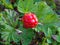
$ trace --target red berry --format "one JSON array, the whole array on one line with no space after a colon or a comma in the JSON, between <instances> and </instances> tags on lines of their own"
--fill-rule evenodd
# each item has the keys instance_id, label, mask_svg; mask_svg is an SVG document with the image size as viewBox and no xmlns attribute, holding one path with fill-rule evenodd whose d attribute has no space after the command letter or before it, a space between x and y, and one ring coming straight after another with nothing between
<instances>
[{"instance_id":1,"label":"red berry","mask_svg":"<svg viewBox=\"0 0 60 45\"><path fill-rule=\"evenodd\" d=\"M35 14L31 13L28 13L24 14L24 16L22 18L24 28L33 28L37 26L38 22L38 20Z\"/></svg>"}]
</instances>

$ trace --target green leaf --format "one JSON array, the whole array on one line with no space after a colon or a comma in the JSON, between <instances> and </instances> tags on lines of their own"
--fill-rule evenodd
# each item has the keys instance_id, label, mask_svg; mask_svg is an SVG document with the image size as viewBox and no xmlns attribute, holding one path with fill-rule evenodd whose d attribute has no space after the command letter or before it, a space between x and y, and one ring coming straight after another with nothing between
<instances>
[{"instance_id":1,"label":"green leaf","mask_svg":"<svg viewBox=\"0 0 60 45\"><path fill-rule=\"evenodd\" d=\"M19 6L17 6L19 11L23 13L31 12L32 8L33 10L35 6L34 4L34 1L32 0L26 0L22 1L24 0L19 0L18 5Z\"/></svg>"},{"instance_id":2,"label":"green leaf","mask_svg":"<svg viewBox=\"0 0 60 45\"><path fill-rule=\"evenodd\" d=\"M52 34L53 34L53 30L48 26L50 25L43 25L42 30L44 32L45 36L51 38Z\"/></svg>"},{"instance_id":3,"label":"green leaf","mask_svg":"<svg viewBox=\"0 0 60 45\"><path fill-rule=\"evenodd\" d=\"M46 42L51 44L52 43L52 39L50 38L49 38L46 40L48 41Z\"/></svg>"},{"instance_id":4,"label":"green leaf","mask_svg":"<svg viewBox=\"0 0 60 45\"><path fill-rule=\"evenodd\" d=\"M52 31L49 27L48 29L48 36L51 37L53 32Z\"/></svg>"},{"instance_id":5,"label":"green leaf","mask_svg":"<svg viewBox=\"0 0 60 45\"><path fill-rule=\"evenodd\" d=\"M16 31L13 27L10 26L5 24L5 28L2 30L1 31L2 36L1 34L2 39L8 42L12 41L17 42L21 39L20 38Z\"/></svg>"},{"instance_id":6,"label":"green leaf","mask_svg":"<svg viewBox=\"0 0 60 45\"><path fill-rule=\"evenodd\" d=\"M37 32L43 31L42 30L42 25L39 24L36 26L37 27L33 29Z\"/></svg>"},{"instance_id":7,"label":"green leaf","mask_svg":"<svg viewBox=\"0 0 60 45\"><path fill-rule=\"evenodd\" d=\"M5 22L15 28L17 26L19 17L17 13L18 12L16 12L13 10L11 10L5 9L5 12L2 13L2 21Z\"/></svg>"},{"instance_id":8,"label":"green leaf","mask_svg":"<svg viewBox=\"0 0 60 45\"><path fill-rule=\"evenodd\" d=\"M56 41L59 42L60 42L60 35L57 35L56 37Z\"/></svg>"},{"instance_id":9,"label":"green leaf","mask_svg":"<svg viewBox=\"0 0 60 45\"><path fill-rule=\"evenodd\" d=\"M49 6L53 8L54 9L56 9L56 5L54 0L45 0Z\"/></svg>"},{"instance_id":10,"label":"green leaf","mask_svg":"<svg viewBox=\"0 0 60 45\"><path fill-rule=\"evenodd\" d=\"M29 45L33 38L34 34L33 30L31 29L26 29L22 27L24 26L20 25L20 30L22 31L22 35L21 33L20 37L22 41L22 45Z\"/></svg>"},{"instance_id":11,"label":"green leaf","mask_svg":"<svg viewBox=\"0 0 60 45\"><path fill-rule=\"evenodd\" d=\"M48 27L47 26L43 26L42 31L44 32L45 36L48 36Z\"/></svg>"},{"instance_id":12,"label":"green leaf","mask_svg":"<svg viewBox=\"0 0 60 45\"><path fill-rule=\"evenodd\" d=\"M34 10L34 11L37 16L39 20L39 22L44 23L53 23L57 22L58 18L56 14L47 4L46 4L47 3L42 1L36 4L38 5L37 9Z\"/></svg>"},{"instance_id":13,"label":"green leaf","mask_svg":"<svg viewBox=\"0 0 60 45\"><path fill-rule=\"evenodd\" d=\"M18 16L17 13L14 10L7 10L6 8L4 12L1 13L2 14L0 23L1 25L0 25L0 32L2 35L1 36L3 40L6 40L7 42L14 41L14 42L17 42L20 41L20 38L17 32L17 33L15 28L17 25L18 24ZM4 26L2 27L2 26ZM3 28L3 27L5 27Z\"/></svg>"},{"instance_id":14,"label":"green leaf","mask_svg":"<svg viewBox=\"0 0 60 45\"><path fill-rule=\"evenodd\" d=\"M13 7L9 0L0 0L2 4L3 5L7 8L13 9Z\"/></svg>"}]
</instances>

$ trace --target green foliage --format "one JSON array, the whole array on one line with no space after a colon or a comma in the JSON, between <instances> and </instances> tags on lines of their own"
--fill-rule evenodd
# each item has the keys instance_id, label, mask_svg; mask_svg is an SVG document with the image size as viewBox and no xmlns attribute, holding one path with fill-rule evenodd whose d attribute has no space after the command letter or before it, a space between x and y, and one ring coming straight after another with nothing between
<instances>
[{"instance_id":1,"label":"green foliage","mask_svg":"<svg viewBox=\"0 0 60 45\"><path fill-rule=\"evenodd\" d=\"M18 22L18 15L16 18L16 12L15 12L12 10L7 10L1 14L3 15L1 20L3 21L0 21L0 24L3 26L4 26L4 28L2 27L0 30L2 31L0 33L2 34L1 39L2 37L5 41L10 42L11 41L18 42L20 38L19 37L18 33L17 33L15 28Z\"/></svg>"},{"instance_id":2,"label":"green foliage","mask_svg":"<svg viewBox=\"0 0 60 45\"><path fill-rule=\"evenodd\" d=\"M3 35L0 37L4 39L2 40L6 40L8 42L12 41L17 42L19 41L19 36L16 31L16 30L11 27L12 26L7 25L6 24L4 29L2 29L1 34Z\"/></svg>"},{"instance_id":3,"label":"green foliage","mask_svg":"<svg viewBox=\"0 0 60 45\"><path fill-rule=\"evenodd\" d=\"M30 0L29 2L28 0L28 3L31 5L26 4L27 2L24 2L27 0L23 1L20 1L18 4L18 10L23 13L29 12L33 12L36 13L37 17L39 18L39 22L46 23L56 22L57 21L57 17L55 13L45 2L41 2L37 3L34 4L34 2ZM20 3L21 3L21 4L20 5ZM25 5L26 5L26 6L25 7ZM27 10L27 11L26 12L26 10ZM43 14L43 12L44 12L44 13ZM54 20L54 21L53 22L53 20Z\"/></svg>"},{"instance_id":4,"label":"green foliage","mask_svg":"<svg viewBox=\"0 0 60 45\"><path fill-rule=\"evenodd\" d=\"M39 22L46 23L52 23L57 21L57 17L54 11L44 2L40 2L39 4L38 2L38 7L35 13L36 13L37 17L39 18Z\"/></svg>"},{"instance_id":5,"label":"green foliage","mask_svg":"<svg viewBox=\"0 0 60 45\"><path fill-rule=\"evenodd\" d=\"M60 42L60 35L57 35L56 37L56 41L59 42Z\"/></svg>"},{"instance_id":6,"label":"green foliage","mask_svg":"<svg viewBox=\"0 0 60 45\"><path fill-rule=\"evenodd\" d=\"M48 45L53 44L51 45L56 45L60 44L60 23L57 14L56 15L55 11L51 10L53 9L47 5L47 3L41 0L23 0L25 1L21 0L17 0L14 4L13 6L9 0L0 0L0 4L4 5L6 7L4 8L8 8L8 9L4 9L4 11L1 11L0 14L0 30L1 38L6 41L5 44L6 45L10 45L10 42L13 41L17 43L20 41L22 42L22 45L29 45L30 44L32 40L35 36L36 33L34 32L40 33L38 32L43 32L45 36L42 36L44 37L40 39L42 39L41 44L39 43L41 42L37 41L39 44L40 45ZM29 29L25 29L23 26L23 22L18 20L21 18L19 17L23 16L24 13L28 13L29 12L35 13L37 17L39 22L38 25L34 28ZM14 6L17 6L17 8L15 11L14 8L15 10ZM53 35L56 35L53 39L52 38ZM57 30L58 34L56 32ZM41 37L40 35L39 39ZM37 36L38 38L38 33ZM53 40L54 39L56 40Z\"/></svg>"},{"instance_id":7,"label":"green foliage","mask_svg":"<svg viewBox=\"0 0 60 45\"><path fill-rule=\"evenodd\" d=\"M19 6L17 6L19 11L23 13L26 13L31 11L32 9L32 7L33 9L35 5L33 3L35 2L32 0L27 0L29 1L26 0L22 1L24 0L19 0L18 5ZM28 3L27 4L27 2L28 2Z\"/></svg>"},{"instance_id":8,"label":"green foliage","mask_svg":"<svg viewBox=\"0 0 60 45\"><path fill-rule=\"evenodd\" d=\"M45 0L50 7L51 5L51 8L56 9L56 7L55 0Z\"/></svg>"},{"instance_id":9,"label":"green foliage","mask_svg":"<svg viewBox=\"0 0 60 45\"><path fill-rule=\"evenodd\" d=\"M0 0L1 4L5 6L7 8L13 9L13 7L9 0Z\"/></svg>"},{"instance_id":10,"label":"green foliage","mask_svg":"<svg viewBox=\"0 0 60 45\"><path fill-rule=\"evenodd\" d=\"M21 40L22 38L22 42L23 44L21 45L29 45L31 43L33 36L34 38L34 33L32 29L24 29L22 25L21 24L20 28L22 32L22 34L20 36Z\"/></svg>"}]
</instances>

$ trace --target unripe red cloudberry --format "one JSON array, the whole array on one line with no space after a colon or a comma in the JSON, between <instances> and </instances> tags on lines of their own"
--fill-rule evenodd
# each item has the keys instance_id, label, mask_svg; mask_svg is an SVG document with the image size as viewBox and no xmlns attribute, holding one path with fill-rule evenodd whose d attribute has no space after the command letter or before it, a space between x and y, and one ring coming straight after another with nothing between
<instances>
[{"instance_id":1,"label":"unripe red cloudberry","mask_svg":"<svg viewBox=\"0 0 60 45\"><path fill-rule=\"evenodd\" d=\"M31 13L25 13L23 17L22 18L24 28L33 28L37 26L38 22L38 20L35 14Z\"/></svg>"}]
</instances>

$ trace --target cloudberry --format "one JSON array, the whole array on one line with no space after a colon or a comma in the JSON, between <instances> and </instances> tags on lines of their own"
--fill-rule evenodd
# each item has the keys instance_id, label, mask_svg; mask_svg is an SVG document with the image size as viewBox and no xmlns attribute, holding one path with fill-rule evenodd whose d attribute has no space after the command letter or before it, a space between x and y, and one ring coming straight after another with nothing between
<instances>
[{"instance_id":1,"label":"cloudberry","mask_svg":"<svg viewBox=\"0 0 60 45\"><path fill-rule=\"evenodd\" d=\"M33 28L37 26L38 22L38 20L35 14L31 13L25 13L23 17L22 18L24 28Z\"/></svg>"}]
</instances>

